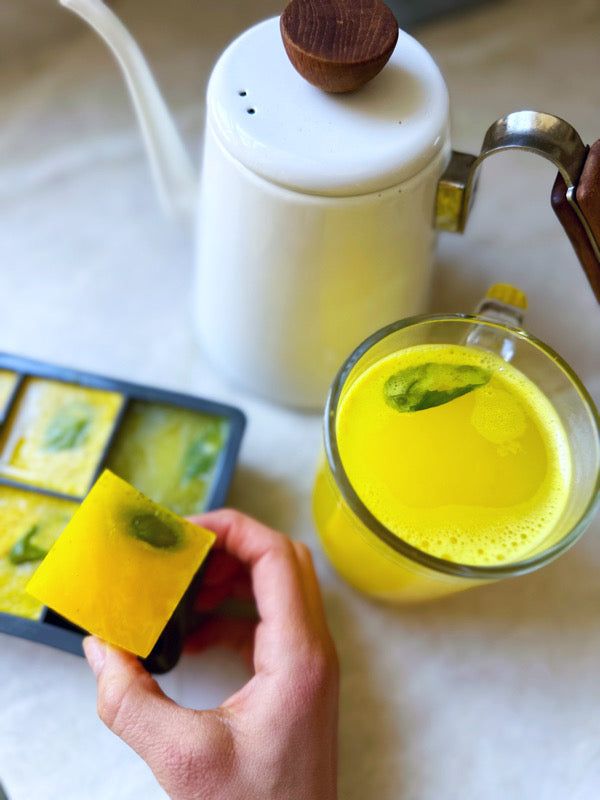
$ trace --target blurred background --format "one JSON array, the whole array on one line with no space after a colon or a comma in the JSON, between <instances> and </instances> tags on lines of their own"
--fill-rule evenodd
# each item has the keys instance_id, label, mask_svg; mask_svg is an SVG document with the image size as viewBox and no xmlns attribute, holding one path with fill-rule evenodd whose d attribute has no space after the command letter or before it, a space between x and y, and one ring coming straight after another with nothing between
<instances>
[{"instance_id":1,"label":"blurred background","mask_svg":"<svg viewBox=\"0 0 600 800\"><path fill-rule=\"evenodd\" d=\"M65 14L50 0L24 0L19 4L6 0L0 2L0 19L2 24L0 34L0 47L3 59L10 58L20 52L26 52L32 47L39 47L49 42L56 42L62 38L67 38L76 32L77 24ZM391 0L388 4L394 11L401 26L405 27L479 4L490 0ZM208 2L195 3L191 0L187 4L190 11L194 7L206 7ZM115 7L124 5L124 0L109 0L108 5ZM283 4L272 4L273 9L280 10ZM138 4L151 5L138 0ZM260 5L249 2L250 7Z\"/></svg>"},{"instance_id":2,"label":"blurred background","mask_svg":"<svg viewBox=\"0 0 600 800\"><path fill-rule=\"evenodd\" d=\"M187 297L192 259L191 237L163 219L155 198L139 132L120 73L105 45L79 20L52 0L0 0L0 264L2 276L0 347L56 359L106 372L125 371L132 378L186 382L198 359L190 329ZM554 112L570 121L588 142L598 137L598 46L600 6L596 0L573 0L567 7L557 0L500 0L474 4L457 0L393 0L398 16L433 54L448 82L452 104L453 146L475 153L490 122L516 108L534 108ZM442 235L433 302L435 309L466 310L472 307L491 280L519 280L531 295L530 328L559 349L596 386L590 362L570 336L574 316L596 310L581 271L549 207L548 196L555 170L543 161L518 154L498 156L486 164L477 203L465 237ZM113 4L144 50L197 162L204 120L203 94L211 66L227 43L250 24L282 10L279 0L223 0L217 4L191 0L114 0ZM113 312L115 296L133 295L150 312L130 326L128 317ZM153 368L139 362L139 348L153 338ZM155 325L169 324L169 336L155 337ZM548 289L544 302L536 305L535 293ZM111 356L114 345L121 349L118 365ZM103 324L104 347L99 347L98 326ZM572 314L565 307L565 296L574 305ZM174 361L169 355L175 348L180 356ZM75 325L78 337L68 335Z\"/></svg>"},{"instance_id":3,"label":"blurred background","mask_svg":"<svg viewBox=\"0 0 600 800\"><path fill-rule=\"evenodd\" d=\"M13 57L20 52L26 52L74 35L77 31L77 22L66 14L51 0L23 0L19 3L3 0L0 4L0 49L2 61ZM401 26L405 27L491 0L391 0L387 3L394 11ZM125 5L124 0L109 0L108 4L114 8ZM200 2L186 5L203 7L209 4ZM142 4L147 8L153 4L138 0L138 4ZM282 4L272 6L280 10ZM252 8L253 2L245 3Z\"/></svg>"}]
</instances>

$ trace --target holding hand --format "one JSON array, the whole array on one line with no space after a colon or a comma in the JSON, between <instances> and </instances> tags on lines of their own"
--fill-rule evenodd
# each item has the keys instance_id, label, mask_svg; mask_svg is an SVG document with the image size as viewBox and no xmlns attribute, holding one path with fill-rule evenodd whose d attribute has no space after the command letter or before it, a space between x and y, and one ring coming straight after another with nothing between
<instances>
[{"instance_id":1,"label":"holding hand","mask_svg":"<svg viewBox=\"0 0 600 800\"><path fill-rule=\"evenodd\" d=\"M309 549L241 514L227 510L208 513L193 520L217 534L214 568L208 567L200 600L210 605L209 595L219 595L233 585L244 591L244 572L249 577L260 619L254 631L245 623L212 620L194 637L197 646L229 638L252 659L254 674L248 683L216 709L201 711L182 708L168 698L136 658L89 636L84 643L85 654L98 680L98 711L102 720L146 761L172 800L332 800L336 799L338 670L334 645L327 627L320 593Z\"/></svg>"}]
</instances>

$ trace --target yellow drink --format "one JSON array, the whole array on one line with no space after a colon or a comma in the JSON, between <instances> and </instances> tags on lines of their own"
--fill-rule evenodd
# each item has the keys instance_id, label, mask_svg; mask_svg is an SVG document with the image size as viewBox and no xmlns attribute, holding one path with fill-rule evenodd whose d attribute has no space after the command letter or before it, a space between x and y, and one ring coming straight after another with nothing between
<instances>
[{"instance_id":1,"label":"yellow drink","mask_svg":"<svg viewBox=\"0 0 600 800\"><path fill-rule=\"evenodd\" d=\"M571 454L565 430L552 403L529 378L494 353L458 344L421 344L390 353L370 363L359 375L345 384L340 396L334 425L340 461L349 484L370 514L394 536L416 549L443 561L488 568L520 561L543 548L565 508L571 484ZM343 501L329 466L324 463L317 477L314 500L315 517L325 549L338 570L358 588L381 597L413 600L431 597L474 584L441 571L433 581L429 572L373 535Z\"/></svg>"}]
</instances>

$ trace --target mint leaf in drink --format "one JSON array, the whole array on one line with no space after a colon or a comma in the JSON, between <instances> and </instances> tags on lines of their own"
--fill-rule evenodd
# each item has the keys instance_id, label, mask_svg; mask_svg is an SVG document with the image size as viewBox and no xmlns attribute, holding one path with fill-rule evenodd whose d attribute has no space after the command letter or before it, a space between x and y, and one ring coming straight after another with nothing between
<instances>
[{"instance_id":1,"label":"mint leaf in drink","mask_svg":"<svg viewBox=\"0 0 600 800\"><path fill-rule=\"evenodd\" d=\"M44 449L54 452L73 449L82 444L86 438L92 423L92 409L84 403L75 402L61 408L50 422L44 434Z\"/></svg>"},{"instance_id":2,"label":"mint leaf in drink","mask_svg":"<svg viewBox=\"0 0 600 800\"><path fill-rule=\"evenodd\" d=\"M8 558L12 564L17 565L38 561L43 559L46 555L47 551L32 542L39 530L39 525L33 525L27 531L13 546L10 551Z\"/></svg>"},{"instance_id":3,"label":"mint leaf in drink","mask_svg":"<svg viewBox=\"0 0 600 800\"><path fill-rule=\"evenodd\" d=\"M445 404L488 383L491 377L492 372L479 366L436 363L432 362L406 368L390 376L385 383L384 390L386 402L400 412L412 412L428 409Z\"/></svg>"}]
</instances>

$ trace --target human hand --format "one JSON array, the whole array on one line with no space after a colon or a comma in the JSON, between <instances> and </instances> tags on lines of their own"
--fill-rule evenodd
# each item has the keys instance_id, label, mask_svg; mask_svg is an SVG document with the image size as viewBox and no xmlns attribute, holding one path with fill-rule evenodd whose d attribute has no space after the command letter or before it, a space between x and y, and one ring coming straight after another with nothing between
<instances>
[{"instance_id":1,"label":"human hand","mask_svg":"<svg viewBox=\"0 0 600 800\"><path fill-rule=\"evenodd\" d=\"M192 520L216 532L216 560L220 563L204 592L222 594L222 586L236 583L244 592L244 574L235 566L236 560L247 567L260 619L254 632L247 625L221 628L224 637L230 636L252 659L254 676L217 709L199 711L182 708L168 698L135 657L111 647L91 636L84 640L84 651L98 682L98 712L103 722L143 758L172 800L336 800L337 760L338 668L334 644L328 631L320 593L309 550L238 512L223 509ZM199 630L195 644L201 646L219 638L217 622L212 621L204 634Z\"/></svg>"}]
</instances>

